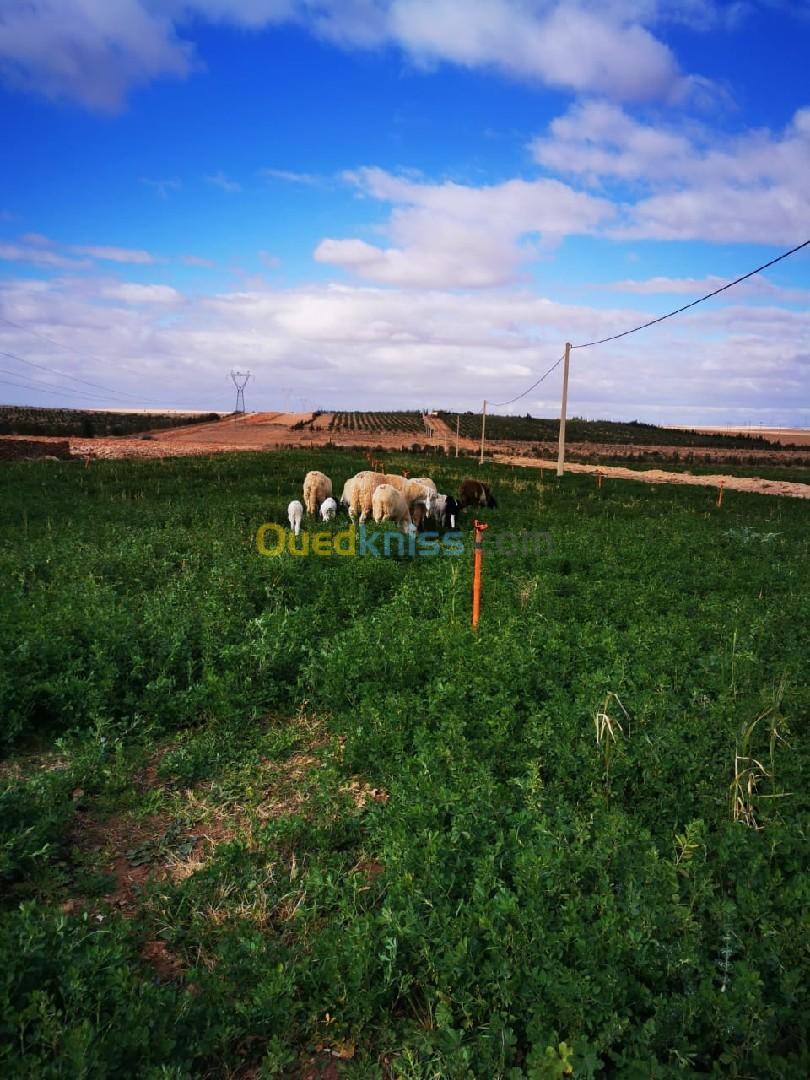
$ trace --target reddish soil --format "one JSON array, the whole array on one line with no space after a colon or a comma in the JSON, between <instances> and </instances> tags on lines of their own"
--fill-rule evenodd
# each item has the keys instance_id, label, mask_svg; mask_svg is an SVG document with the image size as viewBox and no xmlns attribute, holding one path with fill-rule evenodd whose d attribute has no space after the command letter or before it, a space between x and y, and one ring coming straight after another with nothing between
<instances>
[{"instance_id":1,"label":"reddish soil","mask_svg":"<svg viewBox=\"0 0 810 1080\"><path fill-rule=\"evenodd\" d=\"M0 460L44 458L49 457L60 459L69 459L71 455L71 448L68 440L63 438L54 438L45 443L40 438L21 437L8 437L0 442Z\"/></svg>"}]
</instances>

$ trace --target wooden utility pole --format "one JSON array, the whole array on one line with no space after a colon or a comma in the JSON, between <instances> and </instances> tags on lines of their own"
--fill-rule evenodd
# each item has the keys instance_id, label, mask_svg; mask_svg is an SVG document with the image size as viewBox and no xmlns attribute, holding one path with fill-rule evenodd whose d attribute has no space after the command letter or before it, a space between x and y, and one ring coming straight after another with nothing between
<instances>
[{"instance_id":1,"label":"wooden utility pole","mask_svg":"<svg viewBox=\"0 0 810 1080\"><path fill-rule=\"evenodd\" d=\"M564 362L563 383L559 433L559 445L557 471L557 476L561 478L564 474L566 417L571 344L567 341L565 345Z\"/></svg>"},{"instance_id":2,"label":"wooden utility pole","mask_svg":"<svg viewBox=\"0 0 810 1080\"><path fill-rule=\"evenodd\" d=\"M459 439L460 419L460 415L457 415L456 433L455 454L456 459L459 455Z\"/></svg>"},{"instance_id":3,"label":"wooden utility pole","mask_svg":"<svg viewBox=\"0 0 810 1080\"><path fill-rule=\"evenodd\" d=\"M481 440L480 458L479 463L481 466L484 462L485 431L486 411L487 402L485 398L482 407L482 417Z\"/></svg>"}]
</instances>

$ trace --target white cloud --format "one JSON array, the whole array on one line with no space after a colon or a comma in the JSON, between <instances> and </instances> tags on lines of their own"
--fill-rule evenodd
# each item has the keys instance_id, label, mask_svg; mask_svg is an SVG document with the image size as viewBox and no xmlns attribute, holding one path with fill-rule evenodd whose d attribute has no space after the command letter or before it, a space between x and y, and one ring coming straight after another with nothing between
<instances>
[{"instance_id":1,"label":"white cloud","mask_svg":"<svg viewBox=\"0 0 810 1080\"><path fill-rule=\"evenodd\" d=\"M305 186L320 186L323 182L323 178L313 174L278 168L265 167L258 170L259 174L267 179L274 179Z\"/></svg>"},{"instance_id":2,"label":"white cloud","mask_svg":"<svg viewBox=\"0 0 810 1080\"><path fill-rule=\"evenodd\" d=\"M441 0L289 0L116 0L7 0L0 30L0 72L12 85L53 98L70 97L91 108L114 110L121 106L129 89L159 77L185 78L195 67L194 45L183 37L196 18L255 31L288 22L348 50L397 46L414 64L424 67L440 63L495 70L507 76L580 93L600 93L618 101L664 99L690 92L690 78L682 75L672 52L654 33L656 24L674 19L702 29L716 24L705 17L701 28L695 4L583 0Z\"/></svg>"},{"instance_id":3,"label":"white cloud","mask_svg":"<svg viewBox=\"0 0 810 1080\"><path fill-rule=\"evenodd\" d=\"M30 232L25 234L20 238L22 243L29 245L45 248L52 246L52 241L46 236L40 233L34 232Z\"/></svg>"},{"instance_id":4,"label":"white cloud","mask_svg":"<svg viewBox=\"0 0 810 1080\"><path fill-rule=\"evenodd\" d=\"M314 251L315 260L340 266L368 280L390 284L431 287L480 288L514 281L523 263L542 254L542 245L556 242L565 235L586 234L613 217L613 207L607 200L577 191L554 179L512 180L496 185L477 188L449 182L439 184L421 183L374 168L364 168L346 175L362 194L395 206L386 229L394 246L379 247L357 238L325 238Z\"/></svg>"},{"instance_id":5,"label":"white cloud","mask_svg":"<svg viewBox=\"0 0 810 1080\"><path fill-rule=\"evenodd\" d=\"M185 266L197 268L212 268L216 265L214 261L203 257L192 255L183 255L179 257L179 261Z\"/></svg>"},{"instance_id":6,"label":"white cloud","mask_svg":"<svg viewBox=\"0 0 810 1080\"><path fill-rule=\"evenodd\" d=\"M30 238L28 244L0 244L0 259L6 261L27 263L45 268L58 269L77 269L91 265L90 260L71 258L47 249L36 243L31 243Z\"/></svg>"},{"instance_id":7,"label":"white cloud","mask_svg":"<svg viewBox=\"0 0 810 1080\"><path fill-rule=\"evenodd\" d=\"M493 66L512 76L578 92L603 93L619 100L640 100L669 96L680 82L677 64L669 49L633 18L629 9L608 11L598 5L570 3L528 5L501 0L472 4L451 0L412 0L392 5L391 34L416 60L453 62L468 67Z\"/></svg>"},{"instance_id":8,"label":"white cloud","mask_svg":"<svg viewBox=\"0 0 810 1080\"><path fill-rule=\"evenodd\" d=\"M181 294L170 286L158 284L118 283L103 286L100 291L100 295L108 299L119 300L129 304L177 304L182 298Z\"/></svg>"},{"instance_id":9,"label":"white cloud","mask_svg":"<svg viewBox=\"0 0 810 1080\"><path fill-rule=\"evenodd\" d=\"M504 399L523 389L559 356L564 340L589 340L643 321L645 314L631 307L603 309L563 304L522 291L462 293L433 290L321 285L284 289L258 286L207 297L180 293L171 305L128 290L117 297L106 291L116 283L66 276L40 281L23 278L0 283L0 307L5 317L71 346L79 360L59 350L59 367L125 391L163 397L180 407L227 408L231 402L224 376L229 366L249 366L256 375L249 407L273 408L275 387L284 384L322 408L397 408L426 405L478 410L482 398ZM692 422L746 418L793 424L810 415L810 392L806 376L810 354L810 312L778 306L724 306L719 302L605 348L573 353L570 404L572 414ZM0 348L53 364L54 350L29 335L5 326L0 327ZM553 416L559 401L559 370L515 408Z\"/></svg>"},{"instance_id":10,"label":"white cloud","mask_svg":"<svg viewBox=\"0 0 810 1080\"><path fill-rule=\"evenodd\" d=\"M110 261L125 264L151 264L158 261L155 256L142 249L131 249L112 246L80 245L73 248L76 252L97 260Z\"/></svg>"},{"instance_id":11,"label":"white cloud","mask_svg":"<svg viewBox=\"0 0 810 1080\"><path fill-rule=\"evenodd\" d=\"M695 299L714 291L727 284L727 280L718 276L707 276L703 278L676 278L661 276L642 280L629 279L589 286L590 288L607 291L631 293L637 295L680 295ZM810 303L810 289L795 288L779 285L760 274L734 287L733 299L747 298L764 299L788 303Z\"/></svg>"},{"instance_id":12,"label":"white cloud","mask_svg":"<svg viewBox=\"0 0 810 1080\"><path fill-rule=\"evenodd\" d=\"M741 189L730 184L654 195L635 204L625 227L615 230L616 238L650 238L670 240L703 240L721 243L732 242L789 245L806 238L807 223L810 219L810 193L803 189L797 177L790 185L774 185L764 189Z\"/></svg>"},{"instance_id":13,"label":"white cloud","mask_svg":"<svg viewBox=\"0 0 810 1080\"><path fill-rule=\"evenodd\" d=\"M579 103L551 123L548 135L535 139L531 145L536 160L545 167L599 189L603 183L621 183L633 198L627 198L623 223L611 231L616 238L696 239L723 242L754 242L785 245L803 239L810 214L810 195L803 180L810 169L810 108L799 109L782 133L758 128L728 137L701 125L667 126L642 123L617 106L603 102Z\"/></svg>"},{"instance_id":14,"label":"white cloud","mask_svg":"<svg viewBox=\"0 0 810 1080\"><path fill-rule=\"evenodd\" d=\"M132 87L166 75L184 77L192 68L192 46L178 38L170 17L137 0L39 0L5 0L0 27L0 73L11 86L52 98L69 97L91 108L109 111L119 109L126 94Z\"/></svg>"},{"instance_id":15,"label":"white cloud","mask_svg":"<svg viewBox=\"0 0 810 1080\"><path fill-rule=\"evenodd\" d=\"M221 170L215 174L206 176L206 180L210 185L215 186L227 193L236 193L241 192L242 188L240 183L227 177Z\"/></svg>"},{"instance_id":16,"label":"white cloud","mask_svg":"<svg viewBox=\"0 0 810 1080\"><path fill-rule=\"evenodd\" d=\"M708 276L702 279L692 278L673 278L660 276L644 280L638 280L628 279L591 286L591 288L645 295L670 294L674 295L687 294L697 297L719 287L724 283L721 278Z\"/></svg>"}]
</instances>

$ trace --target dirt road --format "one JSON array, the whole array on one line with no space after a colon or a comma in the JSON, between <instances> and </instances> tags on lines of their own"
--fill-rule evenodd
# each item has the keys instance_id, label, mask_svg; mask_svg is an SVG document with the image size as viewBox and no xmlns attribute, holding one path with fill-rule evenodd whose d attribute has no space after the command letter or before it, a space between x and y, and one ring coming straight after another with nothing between
<instances>
[{"instance_id":1,"label":"dirt road","mask_svg":"<svg viewBox=\"0 0 810 1080\"><path fill-rule=\"evenodd\" d=\"M740 491L760 494L783 495L800 498L810 498L810 485L797 482L777 481L751 477L740 477L721 474L711 475L697 475L686 472L672 472L655 469L645 470L616 466L593 465L576 463L566 463L565 472L597 474L601 472L606 479L611 477L638 481L652 484L663 483L704 486L718 488L722 482L724 490ZM499 463L523 467L556 471L556 461L496 454L495 459Z\"/></svg>"}]
</instances>

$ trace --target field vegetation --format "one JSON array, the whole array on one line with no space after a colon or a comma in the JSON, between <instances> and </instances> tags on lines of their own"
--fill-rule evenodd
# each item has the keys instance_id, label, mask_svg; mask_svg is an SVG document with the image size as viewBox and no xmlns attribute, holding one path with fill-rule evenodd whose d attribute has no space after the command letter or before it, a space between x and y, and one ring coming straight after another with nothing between
<instances>
[{"instance_id":1,"label":"field vegetation","mask_svg":"<svg viewBox=\"0 0 810 1080\"><path fill-rule=\"evenodd\" d=\"M329 427L330 431L385 432L404 432L424 434L425 429L422 414L416 411L402 412L333 412Z\"/></svg>"},{"instance_id":2,"label":"field vegetation","mask_svg":"<svg viewBox=\"0 0 810 1080\"><path fill-rule=\"evenodd\" d=\"M175 413L111 412L62 408L44 408L25 406L0 406L0 434L91 437L102 436L121 436L219 419L220 415L216 413L184 414Z\"/></svg>"},{"instance_id":3,"label":"field vegetation","mask_svg":"<svg viewBox=\"0 0 810 1080\"><path fill-rule=\"evenodd\" d=\"M663 427L639 422L589 421L574 417L567 421L566 436L570 442L686 447L712 447L729 450L785 449L782 444L772 442L759 435L733 434L718 434ZM528 414L524 416L487 415L486 434L488 439L510 441L542 441L557 440L560 420L535 418ZM460 413L460 434L467 438L481 438L481 413ZM454 431L458 414L443 412L439 414ZM794 450L802 447L786 447Z\"/></svg>"},{"instance_id":4,"label":"field vegetation","mask_svg":"<svg viewBox=\"0 0 810 1080\"><path fill-rule=\"evenodd\" d=\"M808 502L729 493L718 512L712 491L567 476L560 481L494 465L476 473L492 483L500 508L478 514L488 520L482 622L476 635L469 628L471 555L415 558L258 556L254 537L261 522L281 521L308 468L323 469L337 486L367 463L359 453L294 451L146 461L12 462L0 470L0 559L4 611L0 626L0 1075L25 1078L394 1077L403 1080L722 1077L803 1078L810 1074L810 877L806 874L810 827ZM456 490L468 462L391 455L386 464L434 476L442 490ZM552 541L511 555L499 536L541 529Z\"/></svg>"}]
</instances>

